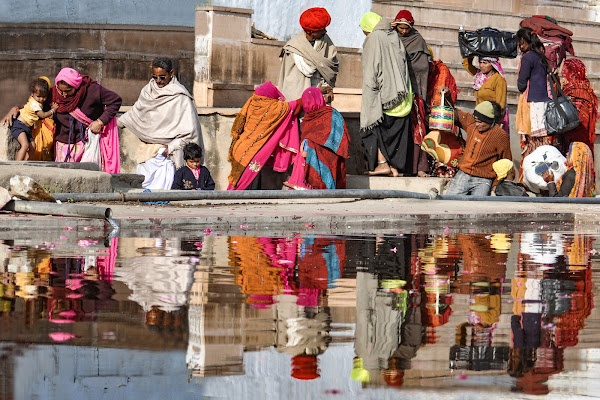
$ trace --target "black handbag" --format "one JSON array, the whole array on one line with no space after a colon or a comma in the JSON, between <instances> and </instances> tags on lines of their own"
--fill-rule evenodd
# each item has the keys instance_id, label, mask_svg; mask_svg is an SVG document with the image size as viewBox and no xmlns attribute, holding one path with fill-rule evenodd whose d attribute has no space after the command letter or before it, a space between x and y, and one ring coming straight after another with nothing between
<instances>
[{"instance_id":1,"label":"black handbag","mask_svg":"<svg viewBox=\"0 0 600 400\"><path fill-rule=\"evenodd\" d=\"M463 58L474 56L491 57L517 58L518 39L515 33L502 31L490 27L486 27L475 31L459 31L458 36L458 40L461 54Z\"/></svg>"},{"instance_id":2,"label":"black handbag","mask_svg":"<svg viewBox=\"0 0 600 400\"><path fill-rule=\"evenodd\" d=\"M569 96L565 96L562 90L558 79L554 73L549 73L550 85L553 99L549 102L548 102L544 117L545 117L545 125L548 136L559 135L574 129L580 124L580 120L577 108L572 101Z\"/></svg>"}]
</instances>

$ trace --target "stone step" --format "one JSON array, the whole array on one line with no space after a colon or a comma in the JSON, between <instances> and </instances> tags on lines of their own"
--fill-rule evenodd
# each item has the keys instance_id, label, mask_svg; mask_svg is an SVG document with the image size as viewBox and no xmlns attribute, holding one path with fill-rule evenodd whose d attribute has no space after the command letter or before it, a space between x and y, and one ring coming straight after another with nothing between
<instances>
[{"instance_id":1,"label":"stone step","mask_svg":"<svg viewBox=\"0 0 600 400\"><path fill-rule=\"evenodd\" d=\"M438 190L439 194L444 194L451 179L447 178L422 177L375 177L363 175L347 175L347 189L362 189L385 190L399 190L427 194L433 188Z\"/></svg>"},{"instance_id":2,"label":"stone step","mask_svg":"<svg viewBox=\"0 0 600 400\"><path fill-rule=\"evenodd\" d=\"M446 2L426 1L410 4L404 1L374 1L372 9L381 15L392 19L400 9L406 8L410 10L417 24L439 23L451 21L458 26L463 25L467 29L491 26L503 30L517 30L521 20L529 16L539 14L552 16L557 19L560 25L574 32L574 37L595 38L600 36L600 23L595 22L597 13L593 7L579 8L565 2L559 2L554 5L533 5L529 7L523 7L523 2L518 0L506 1L483 0L471 1L459 0Z\"/></svg>"},{"instance_id":3,"label":"stone step","mask_svg":"<svg viewBox=\"0 0 600 400\"><path fill-rule=\"evenodd\" d=\"M421 34L425 37L428 42L431 40L438 40L444 42L453 41L457 41L458 33L460 25L453 24L449 21L448 23L443 23L429 22L425 23L417 24L415 26ZM598 48L598 44L596 39L591 37L585 37L577 35L572 36L573 46L577 55L579 53L595 54ZM511 27L507 30L509 31L517 32L518 26L516 27ZM475 27L464 26L466 30L475 29Z\"/></svg>"}]
</instances>

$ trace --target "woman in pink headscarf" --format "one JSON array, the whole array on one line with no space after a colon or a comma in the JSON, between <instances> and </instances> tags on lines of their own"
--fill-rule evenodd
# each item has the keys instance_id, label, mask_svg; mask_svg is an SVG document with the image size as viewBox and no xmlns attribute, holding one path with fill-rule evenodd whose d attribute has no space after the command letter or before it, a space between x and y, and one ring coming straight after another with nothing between
<instances>
[{"instance_id":1,"label":"woman in pink headscarf","mask_svg":"<svg viewBox=\"0 0 600 400\"><path fill-rule=\"evenodd\" d=\"M503 121L496 121L502 124L502 128L509 134L509 123L507 105L507 83L501 66L498 58L494 57L479 57L479 69L473 65L473 58L465 58L463 61L463 66L470 74L474 76L474 80L473 89L475 90L476 104L477 105L484 101L489 101L498 103L502 108L504 117Z\"/></svg>"},{"instance_id":2,"label":"woman in pink headscarf","mask_svg":"<svg viewBox=\"0 0 600 400\"><path fill-rule=\"evenodd\" d=\"M317 87L310 87L303 92L302 99L302 104L306 114L303 119L301 132L302 154L297 156L291 178L284 184L293 189L346 189L346 169L345 162L349 155L349 147L350 139L345 122L341 114L335 109L326 105L323 95Z\"/></svg>"},{"instance_id":3,"label":"woman in pink headscarf","mask_svg":"<svg viewBox=\"0 0 600 400\"><path fill-rule=\"evenodd\" d=\"M62 68L56 77L55 82L51 95L52 100L60 105L55 116L56 125L55 142L55 161L60 162L79 162L83 155L84 144L87 139L86 129L95 134L100 134L100 145L102 156L102 170L111 173L120 173L120 158L118 134L115 117L123 101L118 94L103 87L88 76L82 75L77 71L71 68Z\"/></svg>"}]
</instances>

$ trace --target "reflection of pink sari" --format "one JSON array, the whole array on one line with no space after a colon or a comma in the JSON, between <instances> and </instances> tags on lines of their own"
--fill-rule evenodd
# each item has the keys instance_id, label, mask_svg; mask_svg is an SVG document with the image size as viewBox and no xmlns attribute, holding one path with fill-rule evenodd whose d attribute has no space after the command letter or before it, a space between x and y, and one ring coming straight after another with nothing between
<instances>
[{"instance_id":1,"label":"reflection of pink sari","mask_svg":"<svg viewBox=\"0 0 600 400\"><path fill-rule=\"evenodd\" d=\"M249 165L256 162L260 165L273 165L273 170L279 172L285 172L292 163L292 156L299 151L299 140L298 121L294 114L296 107L296 101L289 102L290 109L288 114L268 141L257 153ZM260 172L260 170L253 171L252 168L246 168L238 181L237 186L233 187L230 183L227 190L245 190ZM272 154L274 158L270 160Z\"/></svg>"},{"instance_id":2,"label":"reflection of pink sari","mask_svg":"<svg viewBox=\"0 0 600 400\"><path fill-rule=\"evenodd\" d=\"M97 261L98 272L101 280L104 280L110 283L112 283L116 260L117 256L118 242L118 238L111 238L111 242L110 246L108 250L108 256L98 256Z\"/></svg>"},{"instance_id":3,"label":"reflection of pink sari","mask_svg":"<svg viewBox=\"0 0 600 400\"><path fill-rule=\"evenodd\" d=\"M102 170L110 174L120 173L120 149L118 129L115 117L104 127L100 137L100 144L102 159ZM87 126L92 123L92 120L87 117L78 107L70 113L70 114L79 121ZM82 152L77 161L81 160Z\"/></svg>"}]
</instances>

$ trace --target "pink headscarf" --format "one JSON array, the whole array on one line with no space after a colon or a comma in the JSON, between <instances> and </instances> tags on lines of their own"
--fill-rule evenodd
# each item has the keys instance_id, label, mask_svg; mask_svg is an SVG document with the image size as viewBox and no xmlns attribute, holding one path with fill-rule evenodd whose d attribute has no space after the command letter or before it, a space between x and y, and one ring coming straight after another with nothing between
<instances>
[{"instance_id":1,"label":"pink headscarf","mask_svg":"<svg viewBox=\"0 0 600 400\"><path fill-rule=\"evenodd\" d=\"M303 92L302 97L302 106L306 113L316 110L325 106L325 102L323 96L319 88L313 87L309 87Z\"/></svg>"},{"instance_id":2,"label":"pink headscarf","mask_svg":"<svg viewBox=\"0 0 600 400\"><path fill-rule=\"evenodd\" d=\"M267 81L255 89L255 95L267 97L281 101L285 101L285 97L278 89L278 88L269 81Z\"/></svg>"},{"instance_id":3,"label":"pink headscarf","mask_svg":"<svg viewBox=\"0 0 600 400\"><path fill-rule=\"evenodd\" d=\"M83 77L79 72L72 68L62 68L55 78L55 84L58 84L58 82L63 81L72 87L78 89L82 83Z\"/></svg>"},{"instance_id":4,"label":"pink headscarf","mask_svg":"<svg viewBox=\"0 0 600 400\"><path fill-rule=\"evenodd\" d=\"M505 77L504 72L497 57L480 57L478 62L484 61L489 62L496 71L503 77ZM489 75L483 74L479 69L474 78L474 84L473 86L474 90L479 90L481 87L487 80Z\"/></svg>"}]
</instances>

